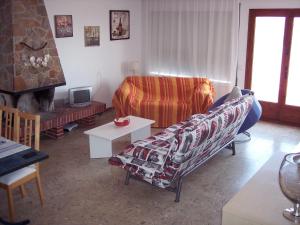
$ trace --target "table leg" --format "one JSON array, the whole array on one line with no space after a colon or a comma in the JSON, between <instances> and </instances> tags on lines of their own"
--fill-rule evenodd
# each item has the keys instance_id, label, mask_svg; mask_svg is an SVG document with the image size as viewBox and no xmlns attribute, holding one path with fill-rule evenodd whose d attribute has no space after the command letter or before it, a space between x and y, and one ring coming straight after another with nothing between
<instances>
[{"instance_id":1,"label":"table leg","mask_svg":"<svg viewBox=\"0 0 300 225\"><path fill-rule=\"evenodd\" d=\"M135 131L131 133L131 143L135 142L135 141L144 139L150 136L151 136L151 129L150 125Z\"/></svg>"},{"instance_id":2,"label":"table leg","mask_svg":"<svg viewBox=\"0 0 300 225\"><path fill-rule=\"evenodd\" d=\"M102 158L111 157L112 155L112 142L109 140L98 137L97 137L90 135L89 136L90 154L90 158Z\"/></svg>"}]
</instances>

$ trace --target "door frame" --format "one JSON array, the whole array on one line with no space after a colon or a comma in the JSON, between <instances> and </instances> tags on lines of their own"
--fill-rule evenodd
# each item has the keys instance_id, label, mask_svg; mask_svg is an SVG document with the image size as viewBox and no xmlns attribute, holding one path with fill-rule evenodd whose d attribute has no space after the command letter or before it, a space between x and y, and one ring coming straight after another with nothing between
<instances>
[{"instance_id":1,"label":"door frame","mask_svg":"<svg viewBox=\"0 0 300 225\"><path fill-rule=\"evenodd\" d=\"M254 48L255 26L255 20L257 16L264 17L286 17L284 33L282 59L280 75L280 85L279 90L278 103L273 103L262 101L260 101L263 109L262 118L264 120L268 120L280 122L300 126L300 107L295 106L285 105L287 85L288 81L288 72L290 57L291 42L292 38L293 22L293 17L300 17L300 9L290 9L250 9L249 12L248 30L247 45L246 61L245 80L244 84L245 88L251 89L252 75L253 56Z\"/></svg>"}]
</instances>

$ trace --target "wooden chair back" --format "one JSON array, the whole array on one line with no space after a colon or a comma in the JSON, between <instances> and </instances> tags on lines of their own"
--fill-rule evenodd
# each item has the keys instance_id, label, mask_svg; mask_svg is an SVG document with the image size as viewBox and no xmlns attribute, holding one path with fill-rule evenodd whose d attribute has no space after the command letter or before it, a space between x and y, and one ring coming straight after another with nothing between
<instances>
[{"instance_id":1,"label":"wooden chair back","mask_svg":"<svg viewBox=\"0 0 300 225\"><path fill-rule=\"evenodd\" d=\"M19 131L20 124L19 115L19 111L18 109L0 105L0 127L1 125L0 132L0 136L1 136L14 141L19 142L19 135L20 135Z\"/></svg>"},{"instance_id":2,"label":"wooden chair back","mask_svg":"<svg viewBox=\"0 0 300 225\"><path fill-rule=\"evenodd\" d=\"M33 148L36 150L40 150L40 116L18 111L17 109L7 109L7 107L0 106L0 125L6 127L9 125L13 128L4 129L4 135L10 137L9 133L11 133L13 129L14 133L18 139L14 141L24 144ZM15 213L13 201L13 189L20 188L21 193L23 198L25 195L25 189L24 185L30 181L36 178L37 189L38 189L41 205L43 205L44 197L41 185L39 170L39 165L37 162L35 165L36 170L31 170L33 169L26 166L27 170L31 169L30 173L22 171L22 169L19 170L20 172L16 174L12 173L5 176L12 176L8 179L12 179L14 181L12 183L2 182L0 184L0 188L4 188L6 190L7 194L10 220L13 221ZM3 115L5 113L4 119L3 121ZM34 136L34 143L32 140ZM14 222L10 224L15 224Z\"/></svg>"},{"instance_id":3,"label":"wooden chair back","mask_svg":"<svg viewBox=\"0 0 300 225\"><path fill-rule=\"evenodd\" d=\"M22 135L21 133L22 141L21 139L22 144L29 146L35 149L35 150L39 150L40 148L40 115L37 115L24 112L19 112L20 122L20 126L22 130ZM32 140L32 139L34 136L34 144Z\"/></svg>"}]
</instances>

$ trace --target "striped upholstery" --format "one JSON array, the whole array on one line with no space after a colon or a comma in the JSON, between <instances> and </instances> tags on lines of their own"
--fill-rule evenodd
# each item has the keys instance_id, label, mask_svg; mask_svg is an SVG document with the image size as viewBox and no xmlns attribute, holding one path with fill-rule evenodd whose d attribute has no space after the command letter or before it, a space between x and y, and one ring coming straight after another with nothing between
<instances>
[{"instance_id":1,"label":"striped upholstery","mask_svg":"<svg viewBox=\"0 0 300 225\"><path fill-rule=\"evenodd\" d=\"M117 117L121 117L129 115L133 115L154 120L157 122L152 127L167 127L173 124L184 120L193 114L198 113L205 113L210 105L213 103L213 99L214 89L211 82L206 78L194 78L172 77L146 76L128 76L122 83L115 93L112 102L115 108Z\"/></svg>"}]
</instances>

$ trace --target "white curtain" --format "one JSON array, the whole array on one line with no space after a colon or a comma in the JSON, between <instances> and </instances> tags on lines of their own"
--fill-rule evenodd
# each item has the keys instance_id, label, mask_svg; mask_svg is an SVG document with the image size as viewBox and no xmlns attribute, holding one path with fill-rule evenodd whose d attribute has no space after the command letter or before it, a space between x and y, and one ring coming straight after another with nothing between
<instances>
[{"instance_id":1,"label":"white curtain","mask_svg":"<svg viewBox=\"0 0 300 225\"><path fill-rule=\"evenodd\" d=\"M227 84L234 85L236 71L238 28L238 4L237 0L142 0L143 18L143 67L145 74L171 75L178 76L194 76L207 77L212 80L217 84Z\"/></svg>"}]
</instances>

